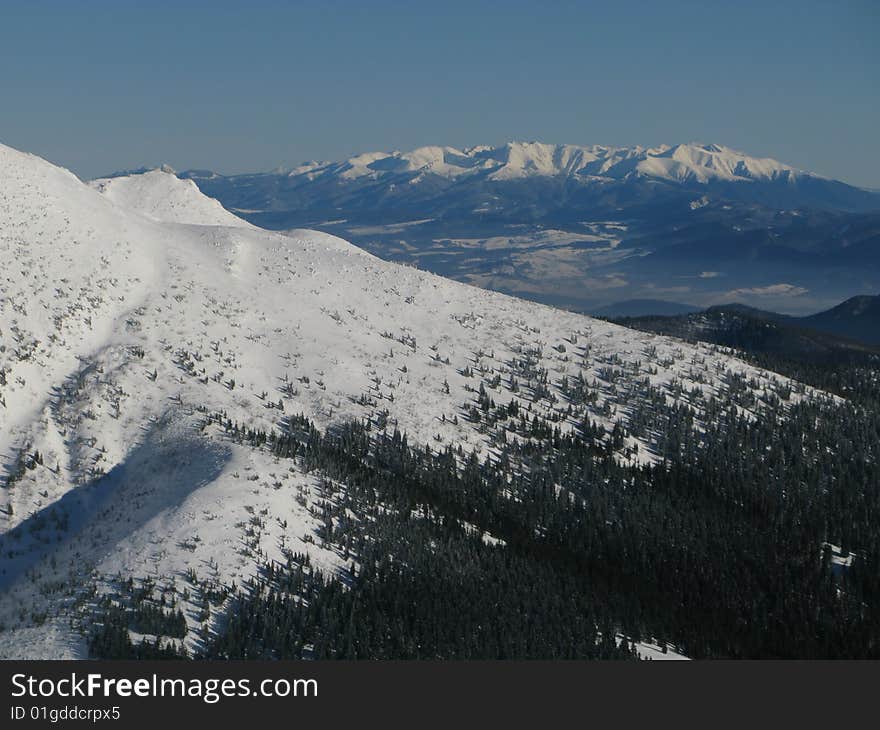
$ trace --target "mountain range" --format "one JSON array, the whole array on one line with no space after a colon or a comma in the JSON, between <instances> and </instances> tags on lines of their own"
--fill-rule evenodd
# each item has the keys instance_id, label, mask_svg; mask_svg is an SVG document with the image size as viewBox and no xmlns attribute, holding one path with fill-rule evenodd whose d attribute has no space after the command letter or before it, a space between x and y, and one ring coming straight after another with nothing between
<instances>
[{"instance_id":1,"label":"mountain range","mask_svg":"<svg viewBox=\"0 0 880 730\"><path fill-rule=\"evenodd\" d=\"M624 299L660 299L702 307L741 298L756 306L799 314L828 307L858 292L880 290L880 194L816 175L771 159L754 157L716 144L683 144L650 148L560 145L514 142L495 147L423 147L410 152L360 154L339 162L312 162L267 173L224 176L206 170L180 173L231 211L261 227L281 230L305 226L340 235L382 258L411 264L457 280L580 311L591 311Z\"/></svg>"},{"instance_id":2,"label":"mountain range","mask_svg":"<svg viewBox=\"0 0 880 730\"><path fill-rule=\"evenodd\" d=\"M266 175L277 179L277 193L304 188L346 188L337 193L351 196L347 201L353 210L370 204L370 188L383 190L387 196L401 203L444 192L453 187L472 193L485 183L552 180L592 189L600 204L613 204L602 200L620 183L681 187L697 192L717 192L752 202L757 200L774 206L815 204L819 208L850 211L877 211L877 194L800 170L771 158L756 158L720 145L685 144L663 145L655 148L560 145L531 142L511 142L498 147L480 146L461 149L428 145L409 152L377 152L360 154L339 162L309 162L290 169L281 168ZM504 197L494 197L492 187L483 189L483 202L474 209L488 216L523 215L507 207ZM292 199L286 210L311 209L314 203L303 190L303 200ZM209 171L191 171L184 174L197 180L216 180L219 176ZM263 208L273 200L259 197L264 192L256 188L251 199ZM583 202L577 199L555 201L559 207ZM241 176L256 184L262 175ZM530 215L539 216L543 211L531 210ZM554 201L544 201L549 210ZM288 201L277 200L278 208Z\"/></svg>"}]
</instances>

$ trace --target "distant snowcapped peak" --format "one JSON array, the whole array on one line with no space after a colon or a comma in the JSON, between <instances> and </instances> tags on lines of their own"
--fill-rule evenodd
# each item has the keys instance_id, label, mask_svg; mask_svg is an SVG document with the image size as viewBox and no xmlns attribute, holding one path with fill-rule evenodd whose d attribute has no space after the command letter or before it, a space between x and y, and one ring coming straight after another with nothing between
<instances>
[{"instance_id":1,"label":"distant snowcapped peak","mask_svg":"<svg viewBox=\"0 0 880 730\"><path fill-rule=\"evenodd\" d=\"M510 141L498 146L479 145L459 149L447 146L427 145L408 152L372 152L356 155L338 163L307 163L289 172L289 176L306 175L311 179L326 175L350 181L365 177L379 179L391 175L409 175L413 182L420 182L427 174L449 179L476 177L497 181L512 180L531 177L556 177L623 179L630 175L682 182L789 180L809 174L773 159L752 157L719 144L692 143L671 145L618 147L601 145L558 145L535 141Z\"/></svg>"},{"instance_id":2,"label":"distant snowcapped peak","mask_svg":"<svg viewBox=\"0 0 880 730\"><path fill-rule=\"evenodd\" d=\"M783 179L792 180L797 176L810 174L770 158L757 158L718 144L689 143L672 146L659 151L649 150L635 168L637 173L645 176L673 180L688 180L707 182L712 179L733 181L740 180L772 180Z\"/></svg>"}]
</instances>

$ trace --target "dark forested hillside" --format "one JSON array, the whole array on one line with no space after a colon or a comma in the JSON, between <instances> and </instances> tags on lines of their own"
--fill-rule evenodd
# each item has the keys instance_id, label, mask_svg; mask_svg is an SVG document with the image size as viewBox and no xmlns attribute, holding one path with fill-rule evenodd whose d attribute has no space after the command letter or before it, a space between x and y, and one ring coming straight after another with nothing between
<instances>
[{"instance_id":1,"label":"dark forested hillside","mask_svg":"<svg viewBox=\"0 0 880 730\"><path fill-rule=\"evenodd\" d=\"M855 296L831 309L802 319L803 324L811 328L859 340L880 346L880 296Z\"/></svg>"},{"instance_id":2,"label":"dark forested hillside","mask_svg":"<svg viewBox=\"0 0 880 730\"><path fill-rule=\"evenodd\" d=\"M236 658L634 658L633 642L652 641L694 657L880 657L880 420L876 371L850 402L807 401L783 386L763 396L775 415L757 422L746 414L755 397L732 377L721 397L707 400L708 417L701 423L690 408L667 407L661 392L649 393L637 403L629 429L619 425L609 432L588 420L566 435L552 422L512 406L496 407L490 391L482 387L462 412L493 436L494 452L483 460L451 448L439 451L407 441L406 435L373 422L356 423L322 434L304 417L290 417L280 434L243 429L220 414L208 419L236 442L265 450L323 477L320 539L336 548L351 567L341 575L321 575L305 556L288 553L286 562L265 564L260 578L233 592L226 603L227 621L204 637L202 656ZM613 454L630 434L647 435L658 460L651 466L627 465ZM100 657L119 616L107 613L92 645ZM573 404L590 395L573 383L568 390ZM158 648L145 645L129 649L154 655Z\"/></svg>"}]
</instances>

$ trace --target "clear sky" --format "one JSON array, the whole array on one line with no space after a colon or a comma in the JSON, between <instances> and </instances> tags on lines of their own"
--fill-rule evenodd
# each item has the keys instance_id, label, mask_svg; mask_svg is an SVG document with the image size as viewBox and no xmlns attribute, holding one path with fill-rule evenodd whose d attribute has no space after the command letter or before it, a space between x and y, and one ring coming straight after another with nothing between
<instances>
[{"instance_id":1,"label":"clear sky","mask_svg":"<svg viewBox=\"0 0 880 730\"><path fill-rule=\"evenodd\" d=\"M166 162L178 169L209 168L225 173L264 170L309 159L336 159L369 150L407 149L426 144L465 146L518 139L588 144L652 144L696 141L720 143L865 186L880 188L880 4L879 0L642 2L523 2L362 0L358 2L191 1L1 0L0 5L0 142L40 154L88 178L120 169Z\"/></svg>"}]
</instances>

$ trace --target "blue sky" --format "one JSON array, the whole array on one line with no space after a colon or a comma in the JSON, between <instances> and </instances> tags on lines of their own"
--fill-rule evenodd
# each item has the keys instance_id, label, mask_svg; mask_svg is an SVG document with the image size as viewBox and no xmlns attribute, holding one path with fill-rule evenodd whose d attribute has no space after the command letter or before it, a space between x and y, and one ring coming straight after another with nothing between
<instances>
[{"instance_id":1,"label":"blue sky","mask_svg":"<svg viewBox=\"0 0 880 730\"><path fill-rule=\"evenodd\" d=\"M4 0L0 6L0 142L40 154L87 177L120 169L166 162L179 169L202 167L229 173L269 169L309 159L335 159L366 150L406 149L425 144L473 145L518 139L591 144L653 144L684 141L717 142L862 185L880 188L880 3L874 1L726 2L433 2L376 0L356 2L185 2Z\"/></svg>"}]
</instances>

